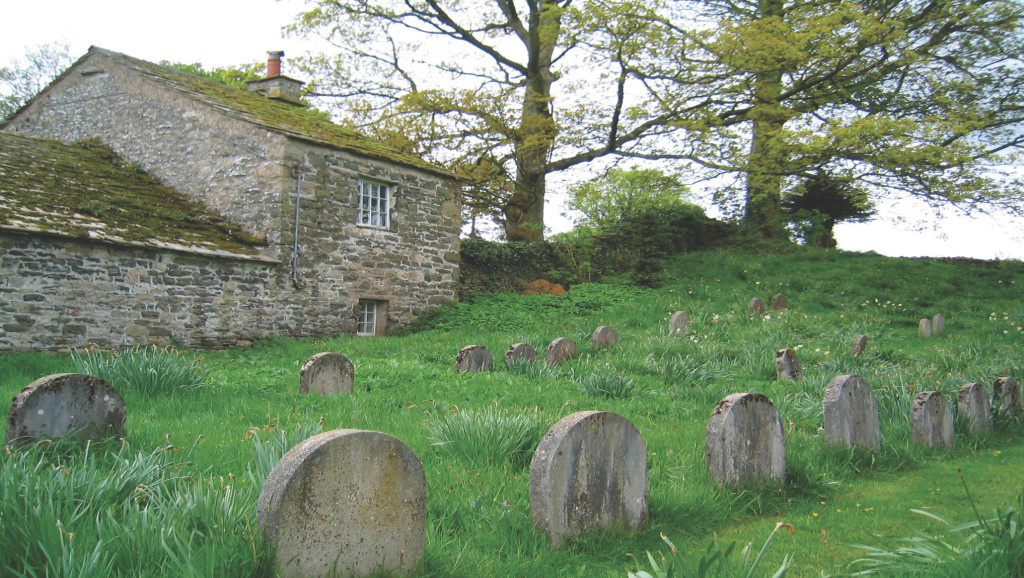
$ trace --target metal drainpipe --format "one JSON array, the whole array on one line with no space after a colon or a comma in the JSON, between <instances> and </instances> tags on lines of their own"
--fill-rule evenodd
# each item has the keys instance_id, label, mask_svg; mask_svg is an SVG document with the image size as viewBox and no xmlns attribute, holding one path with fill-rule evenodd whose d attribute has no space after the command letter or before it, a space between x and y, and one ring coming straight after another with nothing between
<instances>
[{"instance_id":1,"label":"metal drainpipe","mask_svg":"<svg viewBox=\"0 0 1024 578\"><path fill-rule=\"evenodd\" d=\"M290 261L291 269L291 279L295 288L300 289L306 285L299 277L298 271L299 253L299 244L298 240L299 234L299 226L300 204L301 188L303 177L297 164L293 170L296 176L295 207L294 218L293 249Z\"/></svg>"}]
</instances>

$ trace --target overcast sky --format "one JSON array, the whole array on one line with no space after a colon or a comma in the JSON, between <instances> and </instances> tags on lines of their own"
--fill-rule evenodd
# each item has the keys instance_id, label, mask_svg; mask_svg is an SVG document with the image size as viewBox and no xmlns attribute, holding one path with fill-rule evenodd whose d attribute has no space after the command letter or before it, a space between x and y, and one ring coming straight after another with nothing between
<instances>
[{"instance_id":1,"label":"overcast sky","mask_svg":"<svg viewBox=\"0 0 1024 578\"><path fill-rule=\"evenodd\" d=\"M209 68L265 60L268 50L285 50L285 75L288 55L299 55L312 46L302 38L286 38L281 31L304 8L303 0L178 0L171 2L144 0L44 0L25 1L5 0L3 7L4 34L0 35L0 65L6 64L35 46L58 41L66 42L75 56L83 54L91 44L150 61L198 62ZM890 256L963 256L979 258L1024 259L1024 220L1003 216L970 218L948 211L939 219L925 206L911 202L882 207L883 216L872 223L839 225L836 230L840 248L855 251L873 251ZM560 217L562 196L555 191L545 213L548 224L556 233L571 228L571 221ZM553 180L556 187L572 180L572 173Z\"/></svg>"}]
</instances>

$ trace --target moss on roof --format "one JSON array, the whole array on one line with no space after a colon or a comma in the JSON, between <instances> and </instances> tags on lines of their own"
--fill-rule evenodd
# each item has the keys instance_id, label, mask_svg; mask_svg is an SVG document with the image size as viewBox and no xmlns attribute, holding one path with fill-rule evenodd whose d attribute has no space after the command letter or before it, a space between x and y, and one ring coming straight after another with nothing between
<instances>
[{"instance_id":1,"label":"moss on roof","mask_svg":"<svg viewBox=\"0 0 1024 578\"><path fill-rule=\"evenodd\" d=\"M366 156L412 166L449 178L459 178L444 169L417 157L402 153L384 144L364 136L354 130L332 123L326 113L269 98L258 93L222 84L212 80L171 68L147 62L119 53L92 46L89 52L101 54L158 82L187 94L231 116L263 127L273 131Z\"/></svg>"},{"instance_id":2,"label":"moss on roof","mask_svg":"<svg viewBox=\"0 0 1024 578\"><path fill-rule=\"evenodd\" d=\"M126 163L114 152L94 139L73 145L0 131L0 229L44 232L68 236L208 253L255 257L264 243L180 193L160 183L136 165Z\"/></svg>"}]
</instances>

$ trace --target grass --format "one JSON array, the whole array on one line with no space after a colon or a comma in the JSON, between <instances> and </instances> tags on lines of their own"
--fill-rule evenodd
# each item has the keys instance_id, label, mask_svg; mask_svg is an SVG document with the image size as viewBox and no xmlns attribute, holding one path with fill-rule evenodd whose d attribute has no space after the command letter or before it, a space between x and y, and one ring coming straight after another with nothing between
<instances>
[{"instance_id":1,"label":"grass","mask_svg":"<svg viewBox=\"0 0 1024 578\"><path fill-rule=\"evenodd\" d=\"M120 387L128 408L125 438L92 445L17 448L0 456L0 575L269 575L266 549L255 526L255 502L269 467L290 447L316 431L343 428L371 429L398 437L422 459L428 482L427 550L416 576L619 576L652 569L644 552L668 554L661 533L670 538L687 573L699 559L735 543L729 559L738 564L745 545L752 563L769 534L774 536L754 575L771 575L791 553L788 576L846 575L866 568L851 562L866 556L854 543L892 551L917 530L958 545L959 533L910 509L933 512L955 526L979 519L963 495L956 469L961 468L981 512L1006 511L1024 491L1019 474L1024 455L1020 421L1003 414L991 435L958 434L955 448L931 451L911 445L907 415L914 394L936 388L951 397L966 382L992 383L998 376L1024 376L1024 309L1018 297L1024 274L1021 263L958 263L809 249L783 254L718 251L683 255L667 264L663 288L642 291L615 279L574 287L566 297L507 295L479 298L447 308L410 333L388 338L269 339L249 349L176 355L199 369L204 387ZM540 434L564 416L583 409L618 412L637 426L648 445L650 519L639 533L595 532L553 551L530 521L528 457ZM703 453L706 423L717 400L742 390L764 393L779 407L787 435L787 479L780 487L734 492L720 487L707 476ZM821 399L826 383L843 372L862 375L879 398L884 446L876 453L827 448L821 434ZM491 372L455 374L452 368L456 353L469 342L502 352L511 343L529 343L539 351L558 336L579 343L580 356L556 368L541 362L498 363ZM298 394L298 368L321 350L343 353L356 364L353 395L325 398ZM7 353L0 355L0 393L9 397L40 376L76 370L71 355ZM775 381L774 352L783 347L794 347L806 372L802 381ZM753 319L744 310L751 297L786 293L790 309ZM594 374L632 384L629 395L591 395L581 390L581 383ZM946 333L930 339L917 338L917 320L939 312L946 317ZM614 326L622 341L614 348L594 350L589 335L598 325ZM503 423L523 417L537 428L509 448L493 449L513 436ZM691 313L691 333L668 336L667 318L678 309ZM861 333L870 339L866 353L854 359L849 346ZM781 520L797 531L771 533ZM125 494L115 490L117 479L132 486ZM477 457L455 455L479 447ZM132 535L123 546L112 535Z\"/></svg>"}]
</instances>

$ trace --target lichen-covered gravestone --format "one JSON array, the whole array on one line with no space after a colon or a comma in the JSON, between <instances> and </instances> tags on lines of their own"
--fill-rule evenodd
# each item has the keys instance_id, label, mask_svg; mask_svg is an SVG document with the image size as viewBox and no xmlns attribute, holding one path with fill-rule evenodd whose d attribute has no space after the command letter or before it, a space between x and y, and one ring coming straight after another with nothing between
<instances>
[{"instance_id":1,"label":"lichen-covered gravestone","mask_svg":"<svg viewBox=\"0 0 1024 578\"><path fill-rule=\"evenodd\" d=\"M937 391L926 391L917 395L912 404L911 411L911 436L913 442L931 447L949 447L953 445L954 437L954 427L952 411L943 395Z\"/></svg>"},{"instance_id":2,"label":"lichen-covered gravestone","mask_svg":"<svg viewBox=\"0 0 1024 578\"><path fill-rule=\"evenodd\" d=\"M514 343L505 351L505 358L506 362L515 359L524 359L528 361L533 361L537 355L537 351L530 344L524 343Z\"/></svg>"},{"instance_id":3,"label":"lichen-covered gravestone","mask_svg":"<svg viewBox=\"0 0 1024 578\"><path fill-rule=\"evenodd\" d=\"M781 293L778 293L771 297L770 302L770 307L772 311L785 311L788 307L788 301L785 295Z\"/></svg>"},{"instance_id":4,"label":"lichen-covered gravestone","mask_svg":"<svg viewBox=\"0 0 1024 578\"><path fill-rule=\"evenodd\" d=\"M979 383L970 383L961 387L958 393L957 404L959 415L963 416L972 431L980 433L992 431L992 411L988 396L983 386Z\"/></svg>"},{"instance_id":5,"label":"lichen-covered gravestone","mask_svg":"<svg viewBox=\"0 0 1024 578\"><path fill-rule=\"evenodd\" d=\"M322 352L314 355L307 360L300 370L300 393L307 394L312 392L324 396L336 394L347 394L352 392L354 379L354 366L346 356L331 352Z\"/></svg>"},{"instance_id":6,"label":"lichen-covered gravestone","mask_svg":"<svg viewBox=\"0 0 1024 578\"><path fill-rule=\"evenodd\" d=\"M944 320L944 316L940 313L936 313L933 317L931 327L933 335L941 335L944 331L945 324Z\"/></svg>"},{"instance_id":7,"label":"lichen-covered gravestone","mask_svg":"<svg viewBox=\"0 0 1024 578\"><path fill-rule=\"evenodd\" d=\"M790 348L786 348L777 351L775 360L777 373L777 379L784 380L801 380L804 376L803 370L795 350Z\"/></svg>"},{"instance_id":8,"label":"lichen-covered gravestone","mask_svg":"<svg viewBox=\"0 0 1024 578\"><path fill-rule=\"evenodd\" d=\"M857 375L842 375L835 378L828 384L823 401L824 427L827 446L861 447L872 450L879 450L881 446L881 433L878 412L878 402L873 390L866 380Z\"/></svg>"},{"instance_id":9,"label":"lichen-covered gravestone","mask_svg":"<svg viewBox=\"0 0 1024 578\"><path fill-rule=\"evenodd\" d=\"M493 357L490 351L483 346L475 345L470 345L462 348L457 355L455 366L455 372L479 372L492 370L493 365Z\"/></svg>"},{"instance_id":10,"label":"lichen-covered gravestone","mask_svg":"<svg viewBox=\"0 0 1024 578\"><path fill-rule=\"evenodd\" d=\"M993 406L1004 414L1016 416L1021 414L1024 409L1024 399L1021 395L1020 389L1017 380L1011 377L1003 377L995 380L993 384Z\"/></svg>"},{"instance_id":11,"label":"lichen-covered gravestone","mask_svg":"<svg viewBox=\"0 0 1024 578\"><path fill-rule=\"evenodd\" d=\"M930 338L932 335L932 327L930 319L921 319L919 322L919 337L926 338Z\"/></svg>"},{"instance_id":12,"label":"lichen-covered gravestone","mask_svg":"<svg viewBox=\"0 0 1024 578\"><path fill-rule=\"evenodd\" d=\"M613 413L594 411L573 413L559 421L545 434L534 455L530 467L531 516L536 526L547 534L551 545L557 548L566 538L599 528L614 528L630 531L641 530L647 519L647 451L646 444L636 427L623 417Z\"/></svg>"},{"instance_id":13,"label":"lichen-covered gravestone","mask_svg":"<svg viewBox=\"0 0 1024 578\"><path fill-rule=\"evenodd\" d=\"M343 429L326 432L306 439L287 453L272 470L263 487L258 501L258 519L268 540L275 545L275 570L281 577L408 575L416 568L424 552L427 508L425 475L420 461L404 443L393 437L379 432Z\"/></svg>"},{"instance_id":14,"label":"lichen-covered gravestone","mask_svg":"<svg viewBox=\"0 0 1024 578\"><path fill-rule=\"evenodd\" d=\"M610 326L600 326L592 333L592 344L595 350L607 347L612 347L618 344L619 340L619 337L616 331Z\"/></svg>"},{"instance_id":15,"label":"lichen-covered gravestone","mask_svg":"<svg viewBox=\"0 0 1024 578\"><path fill-rule=\"evenodd\" d=\"M728 396L717 404L707 426L705 455L711 476L721 483L734 487L755 483L782 483L785 473L785 436L782 423L776 408L766 396L756 393L737 393Z\"/></svg>"},{"instance_id":16,"label":"lichen-covered gravestone","mask_svg":"<svg viewBox=\"0 0 1024 578\"><path fill-rule=\"evenodd\" d=\"M546 354L547 363L552 366L557 366L566 360L576 357L577 353L577 348L575 342L568 338L564 337L560 337L553 340L548 346Z\"/></svg>"},{"instance_id":17,"label":"lichen-covered gravestone","mask_svg":"<svg viewBox=\"0 0 1024 578\"><path fill-rule=\"evenodd\" d=\"M747 311L748 315L753 316L761 316L765 313L765 308L762 298L752 298L747 307Z\"/></svg>"},{"instance_id":18,"label":"lichen-covered gravestone","mask_svg":"<svg viewBox=\"0 0 1024 578\"><path fill-rule=\"evenodd\" d=\"M859 335L854 341L851 347L851 353L853 357L857 357L864 353L867 347L868 339L866 335Z\"/></svg>"},{"instance_id":19,"label":"lichen-covered gravestone","mask_svg":"<svg viewBox=\"0 0 1024 578\"><path fill-rule=\"evenodd\" d=\"M33 382L15 396L9 408L5 438L5 442L68 437L79 439L92 439L123 434L126 408L122 396L108 383L98 378L83 374L69 374L49 375Z\"/></svg>"},{"instance_id":20,"label":"lichen-covered gravestone","mask_svg":"<svg viewBox=\"0 0 1024 578\"><path fill-rule=\"evenodd\" d=\"M690 317L687 311L677 311L669 318L669 332L671 335L680 334L687 334L690 330Z\"/></svg>"}]
</instances>

